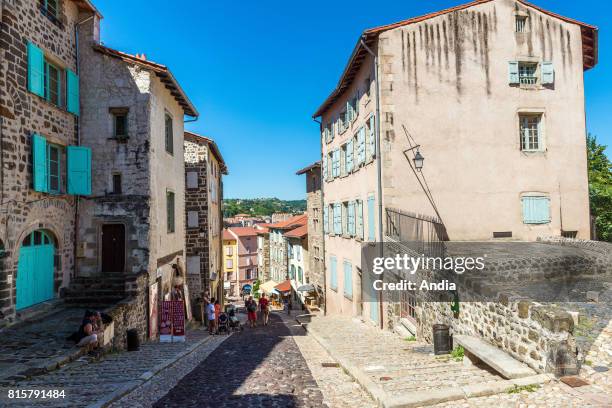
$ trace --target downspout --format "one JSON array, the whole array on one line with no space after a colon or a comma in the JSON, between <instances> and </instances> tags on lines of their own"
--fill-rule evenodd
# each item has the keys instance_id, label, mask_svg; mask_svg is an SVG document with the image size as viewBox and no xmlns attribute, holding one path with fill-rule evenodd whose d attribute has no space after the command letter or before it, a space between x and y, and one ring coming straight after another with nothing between
<instances>
[{"instance_id":1,"label":"downspout","mask_svg":"<svg viewBox=\"0 0 612 408\"><path fill-rule=\"evenodd\" d=\"M80 197L75 194L75 211L74 234L74 245L73 252L74 256L73 265L73 277L77 277L77 255L78 249L79 209ZM87 22L95 17L95 15L93 15L75 24L74 35L75 39L76 59L76 74L79 78L80 82L80 65L79 42L79 26ZM80 147L81 135L80 131L81 123L81 118L80 114L76 118L76 145Z\"/></svg>"},{"instance_id":2,"label":"downspout","mask_svg":"<svg viewBox=\"0 0 612 408\"><path fill-rule=\"evenodd\" d=\"M319 124L320 153L321 154L320 171L321 209L321 213L319 214L324 214L325 209L324 194L324 176L322 172L324 159L323 154L323 138L321 137L322 127L322 122L313 117L313 120ZM324 272L323 286L323 306L324 316L327 315L327 300L326 279L326 275ZM323 232L322 248L323 262L323 272L325 269L327 264L326 260L325 245L325 231L327 227L324 225L322 230Z\"/></svg>"},{"instance_id":3,"label":"downspout","mask_svg":"<svg viewBox=\"0 0 612 408\"><path fill-rule=\"evenodd\" d=\"M376 138L375 145L376 149L377 173L378 217L378 236L380 256L382 259L383 255L383 248L382 246L384 241L383 228L383 223L382 219L383 215L383 205L382 201L383 197L382 190L382 171L381 148L380 121L380 95L379 78L378 69L379 71L378 56L366 45L363 34L359 42L364 48L374 59L374 76L376 100L375 129ZM384 328L382 291L378 291L379 301L379 311L380 329ZM383 275L381 275L381 279L383 279Z\"/></svg>"}]
</instances>

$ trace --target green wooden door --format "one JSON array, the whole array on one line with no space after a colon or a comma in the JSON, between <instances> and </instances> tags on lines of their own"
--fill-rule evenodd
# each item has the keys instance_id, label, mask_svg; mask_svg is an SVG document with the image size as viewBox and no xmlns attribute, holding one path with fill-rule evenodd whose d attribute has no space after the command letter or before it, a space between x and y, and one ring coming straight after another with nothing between
<instances>
[{"instance_id":1,"label":"green wooden door","mask_svg":"<svg viewBox=\"0 0 612 408\"><path fill-rule=\"evenodd\" d=\"M52 239L48 235L41 231L35 231L24 240L20 249L16 285L16 309L19 310L52 299L54 295L54 256L55 250Z\"/></svg>"}]
</instances>

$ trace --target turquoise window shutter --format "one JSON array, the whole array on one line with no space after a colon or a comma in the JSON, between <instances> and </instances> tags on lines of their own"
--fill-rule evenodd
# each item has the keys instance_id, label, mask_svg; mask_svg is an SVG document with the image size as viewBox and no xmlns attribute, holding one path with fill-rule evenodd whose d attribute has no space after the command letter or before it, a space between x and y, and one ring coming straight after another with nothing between
<instances>
[{"instance_id":1,"label":"turquoise window shutter","mask_svg":"<svg viewBox=\"0 0 612 408\"><path fill-rule=\"evenodd\" d=\"M67 146L67 170L68 194L77 195L91 195L91 149L87 147L75 146Z\"/></svg>"},{"instance_id":2,"label":"turquoise window shutter","mask_svg":"<svg viewBox=\"0 0 612 408\"><path fill-rule=\"evenodd\" d=\"M348 231L349 235L354 236L355 234L355 203L353 202L349 202L348 205Z\"/></svg>"},{"instance_id":3,"label":"turquoise window shutter","mask_svg":"<svg viewBox=\"0 0 612 408\"><path fill-rule=\"evenodd\" d=\"M327 162L326 155L323 155L322 164L322 176L323 180L325 180L327 179L326 174L327 176L326 170L327 172Z\"/></svg>"},{"instance_id":4,"label":"turquoise window shutter","mask_svg":"<svg viewBox=\"0 0 612 408\"><path fill-rule=\"evenodd\" d=\"M542 84L553 84L554 82L554 67L552 62L543 62L541 66L542 74Z\"/></svg>"},{"instance_id":5,"label":"turquoise window shutter","mask_svg":"<svg viewBox=\"0 0 612 408\"><path fill-rule=\"evenodd\" d=\"M375 118L373 115L370 117L369 136L369 145L370 155L371 157L375 157L376 153L376 149L375 130Z\"/></svg>"},{"instance_id":6,"label":"turquoise window shutter","mask_svg":"<svg viewBox=\"0 0 612 408\"><path fill-rule=\"evenodd\" d=\"M347 143L346 152L346 172L348 173L352 172L353 168L353 140L351 140Z\"/></svg>"},{"instance_id":7,"label":"turquoise window shutter","mask_svg":"<svg viewBox=\"0 0 612 408\"><path fill-rule=\"evenodd\" d=\"M352 298L353 287L352 282L352 264L348 261L344 261L344 293L347 297Z\"/></svg>"},{"instance_id":8,"label":"turquoise window shutter","mask_svg":"<svg viewBox=\"0 0 612 408\"><path fill-rule=\"evenodd\" d=\"M70 70L66 70L67 84L67 108L68 112L78 116L79 114L80 99L79 98L79 78L74 72Z\"/></svg>"},{"instance_id":9,"label":"turquoise window shutter","mask_svg":"<svg viewBox=\"0 0 612 408\"><path fill-rule=\"evenodd\" d=\"M42 50L31 42L28 42L27 46L28 64L28 90L33 93L44 98L44 54Z\"/></svg>"},{"instance_id":10,"label":"turquoise window shutter","mask_svg":"<svg viewBox=\"0 0 612 408\"><path fill-rule=\"evenodd\" d=\"M323 225L324 233L327 234L328 232L328 208L326 205L323 209Z\"/></svg>"},{"instance_id":11,"label":"turquoise window shutter","mask_svg":"<svg viewBox=\"0 0 612 408\"><path fill-rule=\"evenodd\" d=\"M356 210L356 224L357 222L356 229L356 235L361 239L363 239L363 204L362 200L357 200L355 204Z\"/></svg>"},{"instance_id":12,"label":"turquoise window shutter","mask_svg":"<svg viewBox=\"0 0 612 408\"><path fill-rule=\"evenodd\" d=\"M337 288L337 261L335 256L330 257L330 285L332 289L336 290Z\"/></svg>"},{"instance_id":13,"label":"turquoise window shutter","mask_svg":"<svg viewBox=\"0 0 612 408\"><path fill-rule=\"evenodd\" d=\"M543 224L551 222L550 213L550 200L548 197L536 196L531 197L522 197L523 217L523 222L526 224Z\"/></svg>"},{"instance_id":14,"label":"turquoise window shutter","mask_svg":"<svg viewBox=\"0 0 612 408\"><path fill-rule=\"evenodd\" d=\"M373 196L372 196L368 198L368 240L371 241L375 241L375 200Z\"/></svg>"},{"instance_id":15,"label":"turquoise window shutter","mask_svg":"<svg viewBox=\"0 0 612 408\"><path fill-rule=\"evenodd\" d=\"M509 84L519 84L519 63L516 61L510 61L508 67L508 71L509 79L508 77Z\"/></svg>"},{"instance_id":16,"label":"turquoise window shutter","mask_svg":"<svg viewBox=\"0 0 612 408\"><path fill-rule=\"evenodd\" d=\"M48 174L47 151L47 143L45 138L35 133L32 137L33 170L33 187L35 191L42 192L48 192Z\"/></svg>"},{"instance_id":17,"label":"turquoise window shutter","mask_svg":"<svg viewBox=\"0 0 612 408\"><path fill-rule=\"evenodd\" d=\"M337 236L342 234L342 221L341 206L339 203L335 203L337 204L334 204L334 232Z\"/></svg>"}]
</instances>

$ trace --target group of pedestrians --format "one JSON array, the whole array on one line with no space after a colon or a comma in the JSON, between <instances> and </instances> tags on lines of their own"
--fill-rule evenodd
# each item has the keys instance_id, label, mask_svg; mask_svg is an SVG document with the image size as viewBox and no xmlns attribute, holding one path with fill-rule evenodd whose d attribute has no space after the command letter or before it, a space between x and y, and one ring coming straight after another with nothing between
<instances>
[{"instance_id":1,"label":"group of pedestrians","mask_svg":"<svg viewBox=\"0 0 612 408\"><path fill-rule=\"evenodd\" d=\"M264 326L268 325L269 321L270 307L270 300L263 293L258 302L251 296L245 301L245 305L247 312L249 325L253 328L257 326L257 311L260 310L261 319Z\"/></svg>"},{"instance_id":2,"label":"group of pedestrians","mask_svg":"<svg viewBox=\"0 0 612 408\"><path fill-rule=\"evenodd\" d=\"M209 334L217 334L219 316L221 312L221 307L219 301L214 298L213 297L206 306L206 316L208 320L208 328Z\"/></svg>"}]
</instances>

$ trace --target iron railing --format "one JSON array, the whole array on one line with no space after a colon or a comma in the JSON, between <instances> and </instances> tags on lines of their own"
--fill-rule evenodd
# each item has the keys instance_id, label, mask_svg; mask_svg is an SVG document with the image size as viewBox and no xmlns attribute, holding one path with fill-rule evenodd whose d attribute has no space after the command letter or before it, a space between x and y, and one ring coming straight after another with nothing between
<instances>
[{"instance_id":1,"label":"iron railing","mask_svg":"<svg viewBox=\"0 0 612 408\"><path fill-rule=\"evenodd\" d=\"M390 238L394 241L400 242L415 252L430 257L444 257L446 253L446 246L444 242L449 240L444 224L438 218L406 212L401 210L390 208L386 208L386 236Z\"/></svg>"}]
</instances>

